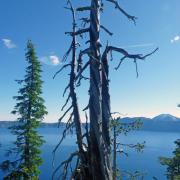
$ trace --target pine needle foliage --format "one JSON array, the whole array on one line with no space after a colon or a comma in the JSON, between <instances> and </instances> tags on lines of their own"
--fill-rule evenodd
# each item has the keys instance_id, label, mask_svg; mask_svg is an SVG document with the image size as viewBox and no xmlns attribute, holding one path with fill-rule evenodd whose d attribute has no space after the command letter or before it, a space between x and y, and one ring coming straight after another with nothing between
<instances>
[{"instance_id":1,"label":"pine needle foliage","mask_svg":"<svg viewBox=\"0 0 180 180\"><path fill-rule=\"evenodd\" d=\"M28 66L27 66L25 75L24 80L16 80L21 86L18 92L18 95L13 97L17 102L12 113L18 116L17 122L14 126L10 127L11 133L16 136L16 140L13 148L9 150L8 155L15 153L16 155L13 160L8 160L4 161L1 165L1 169L6 170L8 173L4 179L19 179L37 180L40 173L39 167L42 163L42 160L40 156L41 152L40 147L44 142L43 138L39 135L37 129L44 117L47 113L43 98L41 97L42 93L42 86L43 82L41 79L41 65L37 58L34 46L30 40L28 40L27 45L26 53L25 55Z\"/></svg>"},{"instance_id":2,"label":"pine needle foliage","mask_svg":"<svg viewBox=\"0 0 180 180\"><path fill-rule=\"evenodd\" d=\"M173 180L180 180L180 139L178 139L175 141L176 147L177 148L173 151L173 155L175 155L171 158L164 157L160 157L160 163L163 165L167 166L167 170L166 174L168 179Z\"/></svg>"}]
</instances>

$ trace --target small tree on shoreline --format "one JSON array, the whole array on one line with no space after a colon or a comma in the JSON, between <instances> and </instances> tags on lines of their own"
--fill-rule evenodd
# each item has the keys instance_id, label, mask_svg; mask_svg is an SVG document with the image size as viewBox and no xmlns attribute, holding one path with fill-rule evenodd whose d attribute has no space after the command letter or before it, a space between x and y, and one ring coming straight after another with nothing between
<instances>
[{"instance_id":1,"label":"small tree on shoreline","mask_svg":"<svg viewBox=\"0 0 180 180\"><path fill-rule=\"evenodd\" d=\"M144 149L145 145L145 142L141 143L133 144L125 144L120 142L119 140L119 136L124 134L125 135L130 132L134 130L138 130L141 127L142 123L140 119L130 122L121 122L121 118L119 117L115 118L112 118L111 122L112 140L112 158L113 158L112 162L113 174L113 180L116 180L119 176L121 179L123 175L130 175L130 173L133 177L133 173L132 173L125 171L124 172L120 170L117 166L117 158L118 154L123 154L127 156L128 156L128 152L127 154L123 149L123 147L133 148L134 149L138 151L136 152L140 152ZM143 174L139 172L138 173L139 176L143 176ZM137 174L136 175L137 177Z\"/></svg>"}]
</instances>

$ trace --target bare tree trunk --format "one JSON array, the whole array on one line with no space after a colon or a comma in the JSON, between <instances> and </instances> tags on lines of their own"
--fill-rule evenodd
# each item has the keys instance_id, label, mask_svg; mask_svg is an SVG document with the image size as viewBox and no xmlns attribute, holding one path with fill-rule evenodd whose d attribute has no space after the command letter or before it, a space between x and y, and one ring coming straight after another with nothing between
<instances>
[{"instance_id":1,"label":"bare tree trunk","mask_svg":"<svg viewBox=\"0 0 180 180\"><path fill-rule=\"evenodd\" d=\"M101 88L102 90L101 75L101 68L100 43L99 35L100 27L100 6L101 8L100 0L92 0L91 2L90 23L90 47L91 51L90 68L90 99L89 103L90 117L90 131L91 153L91 160L93 179L96 180L107 180L112 179L111 175L111 171L109 171L109 169L108 165L110 160L109 161L109 156L107 151L106 150L106 145L105 139L102 134L102 95Z\"/></svg>"},{"instance_id":2,"label":"bare tree trunk","mask_svg":"<svg viewBox=\"0 0 180 180\"><path fill-rule=\"evenodd\" d=\"M111 113L110 102L109 85L109 78L108 80L109 74L109 69L107 55L107 51L106 48L102 56L102 88L102 119L103 131L103 135L105 139L105 141L110 148L111 143L110 140L110 123Z\"/></svg>"},{"instance_id":3,"label":"bare tree trunk","mask_svg":"<svg viewBox=\"0 0 180 180\"><path fill-rule=\"evenodd\" d=\"M87 153L88 152L83 149L83 143L82 138L83 138L81 126L81 121L78 104L77 97L75 90L75 81L76 75L75 71L76 63L76 37L75 33L76 31L76 27L75 12L71 4L72 3L70 3L73 19L73 32L72 49L72 60L71 64L70 83L70 95L72 100L73 112L74 121L76 133L77 143L79 151L79 156L80 162L78 166L80 167L77 167L81 170L80 175L76 174L76 171L75 173L76 179L80 177L77 176L80 176L87 180L90 178L90 175L87 168L88 164Z\"/></svg>"},{"instance_id":4,"label":"bare tree trunk","mask_svg":"<svg viewBox=\"0 0 180 180\"><path fill-rule=\"evenodd\" d=\"M76 43L75 36L73 38L73 44L72 42L73 47L72 54L72 59L70 79L70 97L71 95L73 109L74 121L76 132L77 143L79 151L80 164L81 168L82 168L84 172L83 177L87 179L89 173L88 172L86 169L88 168L86 167L82 167L83 166L87 165L87 160L86 153L83 148L82 136L81 121L79 111L78 105L77 98L75 91L75 71L76 55L75 51L76 47Z\"/></svg>"},{"instance_id":5,"label":"bare tree trunk","mask_svg":"<svg viewBox=\"0 0 180 180\"><path fill-rule=\"evenodd\" d=\"M143 60L157 51L158 47L152 52L144 56L140 54L130 54L126 51L124 49L113 46L106 46L105 50L101 57L100 47L101 49L100 38L100 28L110 35L113 35L107 28L100 24L100 11L103 9L102 4L103 0L91 0L91 6L80 7L74 10L71 3L71 0L67 0L68 3L72 12L73 18L73 32L66 32L66 34L71 35L73 39L72 43L70 47L63 58L65 61L68 55L72 52L72 62L63 66L56 74L66 67L71 65L70 81L68 85L65 89L64 94L69 88L70 93L63 108L65 107L70 99L72 100L71 106L67 109L59 120L60 122L69 111L73 109L70 116L70 120L67 124L66 128L63 133L63 136L59 143L54 150L55 153L62 140L64 139L69 128L75 126L78 150L70 155L70 157L59 165L53 173L53 177L62 165L64 165L64 178L66 180L67 170L74 156L77 156L79 161L72 176L73 179L80 180L78 179L87 180L116 180L116 152L112 153L114 154L113 160L114 172L112 174L111 149L110 128L111 112L110 104L109 83L108 75L109 77L108 53L114 51L119 53L124 56L121 58L116 70L120 67L121 63L127 58L132 59L136 66L136 71L138 76L137 64L137 60ZM82 135L81 122L77 98L75 90L76 84L74 83L78 80L78 84L79 86L82 78L87 79L83 76L83 72L90 66L90 76L89 103L86 110L89 108L90 131L86 125L86 133ZM90 47L81 51L80 52L77 62L78 66L77 71L78 75L75 70L76 62L76 48L77 44L76 40L76 36L83 37L83 33L89 33L89 39ZM90 11L90 18L85 17L80 19L84 22L83 28L76 30L75 12L80 12L82 11ZM122 9L116 0L105 0L115 5L115 7L129 19L135 23L136 17L130 15ZM89 61L82 67L83 62L82 55L89 55ZM116 137L114 137L114 150L116 151ZM83 142L83 137L86 137L87 141ZM72 116L74 121L71 121ZM88 27L85 25L91 25Z\"/></svg>"},{"instance_id":6,"label":"bare tree trunk","mask_svg":"<svg viewBox=\"0 0 180 180\"><path fill-rule=\"evenodd\" d=\"M106 48L103 54L101 59L102 67L102 133L104 141L105 158L106 166L108 169L110 176L112 171L111 160L111 148L110 131L110 125L111 113L110 102L109 85L109 69L107 53L107 48Z\"/></svg>"},{"instance_id":7,"label":"bare tree trunk","mask_svg":"<svg viewBox=\"0 0 180 180\"><path fill-rule=\"evenodd\" d=\"M116 140L117 140L116 133L116 126L114 126L113 129L113 180L116 180L117 175L116 172L117 169L116 164L116 156L117 158L116 153L117 153L116 148L117 143Z\"/></svg>"},{"instance_id":8,"label":"bare tree trunk","mask_svg":"<svg viewBox=\"0 0 180 180\"><path fill-rule=\"evenodd\" d=\"M73 110L74 120L76 130L77 142L80 153L81 152L83 151L82 142L82 138L81 121L79 111L77 100L77 97L75 91L75 76L76 78L75 72L76 56L76 37L77 36L73 35L72 48L72 60L71 65L70 82L70 94L72 101ZM72 11L73 17L73 32L76 32L75 14L75 13L76 12Z\"/></svg>"}]
</instances>

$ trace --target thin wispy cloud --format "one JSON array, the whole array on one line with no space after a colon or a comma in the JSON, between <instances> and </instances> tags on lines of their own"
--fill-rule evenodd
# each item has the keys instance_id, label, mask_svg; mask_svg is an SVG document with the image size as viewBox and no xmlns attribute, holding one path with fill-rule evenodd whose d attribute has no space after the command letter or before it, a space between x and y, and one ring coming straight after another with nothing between
<instances>
[{"instance_id":1,"label":"thin wispy cloud","mask_svg":"<svg viewBox=\"0 0 180 180\"><path fill-rule=\"evenodd\" d=\"M49 55L50 60L53 65L58 65L60 62L59 58L55 55L51 55L50 57Z\"/></svg>"},{"instance_id":2,"label":"thin wispy cloud","mask_svg":"<svg viewBox=\"0 0 180 180\"><path fill-rule=\"evenodd\" d=\"M180 36L178 35L174 37L174 38L170 40L171 43L175 43L179 41L180 40Z\"/></svg>"},{"instance_id":3,"label":"thin wispy cloud","mask_svg":"<svg viewBox=\"0 0 180 180\"><path fill-rule=\"evenodd\" d=\"M58 56L54 55L49 55L51 56L45 56L40 58L40 61L45 64L48 65L56 66L60 64L60 60Z\"/></svg>"},{"instance_id":4,"label":"thin wispy cloud","mask_svg":"<svg viewBox=\"0 0 180 180\"><path fill-rule=\"evenodd\" d=\"M11 39L5 39L7 38L3 39L2 40L2 41L4 45L5 46L9 49L12 49L17 47L15 43L13 43Z\"/></svg>"},{"instance_id":5,"label":"thin wispy cloud","mask_svg":"<svg viewBox=\"0 0 180 180\"><path fill-rule=\"evenodd\" d=\"M124 46L120 46L123 48L134 48L143 47L147 47L154 46L154 43L145 43L141 44L136 44Z\"/></svg>"}]
</instances>

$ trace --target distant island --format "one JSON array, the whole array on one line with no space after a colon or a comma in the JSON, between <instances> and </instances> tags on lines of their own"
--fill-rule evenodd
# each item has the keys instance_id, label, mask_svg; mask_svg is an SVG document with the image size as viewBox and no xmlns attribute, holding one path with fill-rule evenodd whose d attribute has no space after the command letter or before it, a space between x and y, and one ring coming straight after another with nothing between
<instances>
[{"instance_id":1,"label":"distant island","mask_svg":"<svg viewBox=\"0 0 180 180\"><path fill-rule=\"evenodd\" d=\"M134 118L126 117L121 119L121 120L123 123L128 122L126 123L132 122L136 120L140 119L143 124L140 128L139 130L149 131L174 132L180 132L180 118L173 116L169 114L162 114L153 118L139 117L132 117ZM17 121L0 121L0 128L7 128L13 125ZM57 128L59 123L48 123L45 122L41 123L41 128ZM64 123L60 123L60 127L62 127L66 124Z\"/></svg>"}]
</instances>

